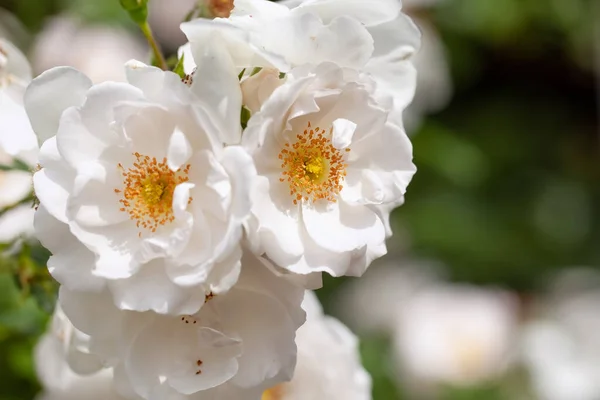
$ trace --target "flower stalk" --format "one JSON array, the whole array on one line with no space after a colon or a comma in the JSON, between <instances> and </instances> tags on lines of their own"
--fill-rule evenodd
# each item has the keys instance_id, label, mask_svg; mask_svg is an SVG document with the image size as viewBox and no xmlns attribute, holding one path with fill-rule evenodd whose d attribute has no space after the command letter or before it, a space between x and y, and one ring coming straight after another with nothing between
<instances>
[{"instance_id":1,"label":"flower stalk","mask_svg":"<svg viewBox=\"0 0 600 400\"><path fill-rule=\"evenodd\" d=\"M147 6L148 0L119 0L121 5L128 13L130 17L140 28L148 42L152 50L154 60L156 65L163 70L168 70L168 66L164 56L157 42L147 21L148 12L148 8Z\"/></svg>"},{"instance_id":2,"label":"flower stalk","mask_svg":"<svg viewBox=\"0 0 600 400\"><path fill-rule=\"evenodd\" d=\"M168 70L168 66L163 54L155 38L147 21L143 22L145 23L139 25L143 33L152 49L155 62L156 62L157 66L163 70Z\"/></svg>"}]
</instances>

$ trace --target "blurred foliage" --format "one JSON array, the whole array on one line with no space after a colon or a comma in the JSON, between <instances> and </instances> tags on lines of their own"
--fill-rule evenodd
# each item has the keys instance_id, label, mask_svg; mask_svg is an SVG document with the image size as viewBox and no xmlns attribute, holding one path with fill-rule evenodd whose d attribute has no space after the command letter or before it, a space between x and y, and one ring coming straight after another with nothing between
<instances>
[{"instance_id":1,"label":"blurred foliage","mask_svg":"<svg viewBox=\"0 0 600 400\"><path fill-rule=\"evenodd\" d=\"M534 291L548 272L571 265L600 266L600 180L598 111L593 76L593 29L599 18L596 0L443 0L433 9L412 11L435 26L446 48L454 87L452 102L441 112L427 117L413 137L415 161L419 170L409 188L405 205L394 212L392 223L396 233L389 245L391 253L410 251L411 256L439 259L447 265L451 279L478 283L503 285L522 292ZM38 246L24 243L20 255L0 259L0 373L4 384L0 386L0 400L32 399L38 389L31 356L32 347L48 319L46 311L52 307L56 289L44 267L48 254ZM132 30L136 28L116 0L0 0L0 7L13 12L33 36L39 31L48 17L67 11L89 21L123 25ZM365 365L373 376L375 400L409 399L397 383L398 373L392 365L387 338L362 338L361 349ZM500 400L517 398L508 388L525 386L520 375L494 385L471 389L447 388L443 400ZM326 279L326 286L318 292L326 308L344 279ZM15 249L2 248L4 255Z\"/></svg>"}]
</instances>

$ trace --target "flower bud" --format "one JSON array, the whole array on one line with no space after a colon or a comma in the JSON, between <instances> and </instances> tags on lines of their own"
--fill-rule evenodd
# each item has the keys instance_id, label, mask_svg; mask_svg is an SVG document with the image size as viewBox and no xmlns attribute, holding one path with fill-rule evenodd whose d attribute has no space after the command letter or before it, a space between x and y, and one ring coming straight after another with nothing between
<instances>
[{"instance_id":1,"label":"flower bud","mask_svg":"<svg viewBox=\"0 0 600 400\"><path fill-rule=\"evenodd\" d=\"M142 24L146 22L147 17L148 13L147 6L148 0L120 0L121 7L128 12L132 20L138 24Z\"/></svg>"}]
</instances>

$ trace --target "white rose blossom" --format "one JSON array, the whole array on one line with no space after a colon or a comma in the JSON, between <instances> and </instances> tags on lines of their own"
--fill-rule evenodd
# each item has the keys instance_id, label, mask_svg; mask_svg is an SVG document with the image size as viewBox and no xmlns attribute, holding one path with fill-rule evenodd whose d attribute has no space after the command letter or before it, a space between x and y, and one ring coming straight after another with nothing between
<instances>
[{"instance_id":1,"label":"white rose blossom","mask_svg":"<svg viewBox=\"0 0 600 400\"><path fill-rule=\"evenodd\" d=\"M388 113L373 98L373 82L368 76L328 63L313 67L299 67L288 73L285 83L275 90L262 107L250 120L243 137L243 145L253 157L259 176L253 192L253 214L258 228L250 231L250 240L274 262L292 272L302 274L325 271L334 276L361 275L373 259L385 254L386 228L376 206L396 202L402 198L415 169L412 163L412 147L402 129L387 120Z\"/></svg>"},{"instance_id":2,"label":"white rose blossom","mask_svg":"<svg viewBox=\"0 0 600 400\"><path fill-rule=\"evenodd\" d=\"M54 254L49 262L50 272L62 283L74 290L102 290L107 282L120 308L144 311L150 309L160 313L193 313L204 303L204 296L224 292L236 282L240 268L242 224L250 211L248 183L255 172L251 158L238 146L223 147L223 128L238 121L237 130L226 130L228 137L239 134L239 106L234 117L223 122L206 111L204 104L212 103L211 92L188 88L176 74L132 62L127 67L128 83L105 82L94 86L86 76L69 67L56 68L45 72L33 81L26 94L26 106L35 131L43 142L40 158L41 170L34 175L35 192L41 203L35 221L39 239ZM214 60L209 65L218 75L226 70ZM222 94L242 99L238 83L237 92Z\"/></svg>"},{"instance_id":3,"label":"white rose blossom","mask_svg":"<svg viewBox=\"0 0 600 400\"><path fill-rule=\"evenodd\" d=\"M276 276L264 265L264 261L248 252L244 255L242 272L238 282L228 293L209 297L200 311L191 315L170 316L147 312L142 313L120 310L114 306L108 293L74 292L62 285L59 297L61 307L76 327L90 337L88 348L89 352L100 356L107 367L114 367L115 383L121 395L128 398L159 399L213 399L240 400L259 399L263 391L291 378L296 361L295 331L304 323L305 315L300 306L303 296L303 290Z\"/></svg>"},{"instance_id":4,"label":"white rose blossom","mask_svg":"<svg viewBox=\"0 0 600 400\"><path fill-rule=\"evenodd\" d=\"M361 365L358 349L358 339L349 329L336 319L323 314L322 308L315 294L307 290L302 305L307 315L307 320L297 333L296 341L298 348L298 360L294 377L291 382L282 384L268 390L263 395L262 400L298 400L317 399L340 400L371 400L371 378Z\"/></svg>"},{"instance_id":5,"label":"white rose blossom","mask_svg":"<svg viewBox=\"0 0 600 400\"><path fill-rule=\"evenodd\" d=\"M37 142L23 105L23 98L25 89L32 77L29 64L23 54L10 42L0 37L0 164L7 167L13 166L18 160L23 166L32 168L36 165L38 149ZM0 211L8 207L12 209L3 212L0 216L0 242L9 242L20 235L29 236L33 234L33 210L30 204L16 205L31 194L32 188L31 174L27 170L13 169L0 172Z\"/></svg>"},{"instance_id":6,"label":"white rose blossom","mask_svg":"<svg viewBox=\"0 0 600 400\"><path fill-rule=\"evenodd\" d=\"M408 22L394 35L395 41L379 40L380 34L362 25L367 22L377 27L396 16L406 22L397 2L381 1L393 15L385 17L379 12L361 12L374 7L355 6L338 11L321 1L292 9L265 1L236 1L234 12L229 19L199 20L184 24L182 28L190 41L190 51L194 58L201 57L205 41L219 40L228 52L234 65L239 68L255 66L264 67L259 73L242 80L243 101L253 113L241 143L253 157L259 176L253 187L253 219L248 222L247 230L254 249L288 271L309 277L308 286L319 287L318 273L324 271L334 275L361 275L372 260L386 253L384 240L390 233L388 221L390 211L402 202L406 188L415 170L412 160L412 148L399 121L392 117L397 99L404 106L410 101L414 87L412 68L403 58L392 58L387 65L402 65L402 72L395 75L403 84L404 92L382 90L381 79L389 80L381 70L369 74L371 62L386 51L412 54L418 42L418 34ZM277 71L287 72L283 79L275 80Z\"/></svg>"}]
</instances>

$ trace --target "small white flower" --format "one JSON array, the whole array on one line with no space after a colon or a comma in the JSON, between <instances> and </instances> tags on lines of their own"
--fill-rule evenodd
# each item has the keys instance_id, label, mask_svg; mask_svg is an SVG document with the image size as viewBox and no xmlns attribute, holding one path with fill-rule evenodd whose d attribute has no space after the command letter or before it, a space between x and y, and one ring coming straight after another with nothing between
<instances>
[{"instance_id":1,"label":"small white flower","mask_svg":"<svg viewBox=\"0 0 600 400\"><path fill-rule=\"evenodd\" d=\"M262 400L298 400L317 399L340 400L371 400L371 378L361 365L358 349L358 340L352 332L335 318L323 315L323 311L319 302L314 293L307 291L302 306L307 314L307 322L297 331L298 360L294 377L291 382L282 384L267 391L263 394Z\"/></svg>"},{"instance_id":2,"label":"small white flower","mask_svg":"<svg viewBox=\"0 0 600 400\"><path fill-rule=\"evenodd\" d=\"M234 400L258 399L264 390L291 378L296 361L295 331L303 324L305 316L300 306L303 296L303 290L272 274L262 261L248 252L244 257L242 271L239 282L226 294L206 297L206 304L197 314L178 316L165 316L150 312L143 313L124 311L115 308L108 293L73 292L62 286L59 298L61 306L76 327L90 336L89 351L103 358L107 366L113 366L120 393L127 395L136 394L145 399L165 399L169 396L197 394L202 399L229 399Z\"/></svg>"},{"instance_id":3,"label":"small white flower","mask_svg":"<svg viewBox=\"0 0 600 400\"><path fill-rule=\"evenodd\" d=\"M42 336L34 351L37 374L43 386L43 392L37 396L35 400L125 400L120 396L113 389L111 369L104 369L96 371L101 365L96 357L81 351L85 346L88 337L75 329L58 306L53 316L49 331ZM78 373L73 370L74 365L76 366Z\"/></svg>"},{"instance_id":4,"label":"small white flower","mask_svg":"<svg viewBox=\"0 0 600 400\"><path fill-rule=\"evenodd\" d=\"M373 264L361 279L348 282L341 287L334 298L334 307L337 315L353 330L359 334L391 335L398 328L404 307L417 292L431 285L436 282L440 273L436 265L430 261L422 261L402 260L390 261L388 255Z\"/></svg>"},{"instance_id":5,"label":"small white flower","mask_svg":"<svg viewBox=\"0 0 600 400\"><path fill-rule=\"evenodd\" d=\"M132 62L127 69L129 84L108 82L94 86L86 76L68 67L49 70L33 81L26 95L26 104L34 129L43 142L40 158L42 169L34 175L35 190L41 204L35 220L40 239L54 254L51 269L55 277L75 290L82 290L90 280L104 279L117 282L111 286L125 309L144 310L151 308L158 312L195 312L202 303L203 293L191 297L192 304L173 304L170 295L176 292L179 285L186 294L199 284L205 292L222 293L236 282L240 267L242 225L250 208L248 183L255 172L250 157L238 146L224 147L222 133L228 124L235 124L235 118L223 122L214 114L208 114L203 105L212 101L210 92L188 88L175 74ZM237 93L221 92L225 96L242 98L238 83ZM77 239L68 236L56 237L58 231L71 232ZM69 279L70 272L77 269L80 280ZM211 67L222 73L217 62L212 60ZM239 133L239 105L235 114ZM235 135L236 131L228 130L227 135ZM154 296L155 290L166 297Z\"/></svg>"},{"instance_id":6,"label":"small white flower","mask_svg":"<svg viewBox=\"0 0 600 400\"><path fill-rule=\"evenodd\" d=\"M473 385L497 378L505 370L514 354L511 345L514 341L516 330L516 300L509 293L467 286L437 284L423 289L415 294L405 305L395 336L395 344L398 360L407 374L407 380L427 384L445 383L455 385Z\"/></svg>"},{"instance_id":7,"label":"small white flower","mask_svg":"<svg viewBox=\"0 0 600 400\"><path fill-rule=\"evenodd\" d=\"M95 83L107 81L126 81L125 71L122 65L130 59L146 59L147 53L144 43L125 29L98 24L87 24L75 18L63 15L49 19L38 35L32 49L31 60L36 71L41 72L57 66L71 66L87 75Z\"/></svg>"},{"instance_id":8,"label":"small white flower","mask_svg":"<svg viewBox=\"0 0 600 400\"><path fill-rule=\"evenodd\" d=\"M541 304L539 315L525 326L522 342L522 357L530 374L533 388L540 400L594 400L600 398L600 340L598 333L600 326L600 277L596 271L584 269L574 269L560 275L555 283L558 290L551 291Z\"/></svg>"},{"instance_id":9,"label":"small white flower","mask_svg":"<svg viewBox=\"0 0 600 400\"><path fill-rule=\"evenodd\" d=\"M243 145L253 157L259 176L253 190L253 214L255 221L248 224L249 237L257 252L263 252L278 265L292 272L305 275L325 271L334 276L362 274L372 260L386 253L385 243L387 214L377 207L401 202L407 186L416 170L412 162L412 147L403 130L387 120L388 112L373 98L373 82L366 76L330 63L324 63L314 67L298 67L287 74L285 83L278 87L250 120L243 137Z\"/></svg>"}]
</instances>

